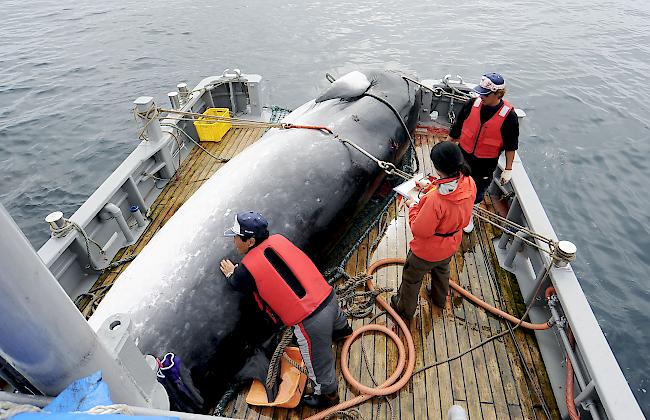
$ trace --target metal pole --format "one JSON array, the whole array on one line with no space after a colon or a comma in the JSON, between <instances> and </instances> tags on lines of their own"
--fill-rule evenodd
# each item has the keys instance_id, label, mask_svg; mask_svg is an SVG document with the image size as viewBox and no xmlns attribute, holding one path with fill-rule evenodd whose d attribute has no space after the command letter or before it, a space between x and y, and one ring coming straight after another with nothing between
<instances>
[{"instance_id":1,"label":"metal pole","mask_svg":"<svg viewBox=\"0 0 650 420\"><path fill-rule=\"evenodd\" d=\"M509 248L506 256L504 260L504 266L511 267L518 252L522 249L523 239L528 239L529 235L522 231L517 231L514 236L514 238Z\"/></svg>"},{"instance_id":2,"label":"metal pole","mask_svg":"<svg viewBox=\"0 0 650 420\"><path fill-rule=\"evenodd\" d=\"M142 213L146 215L148 208L141 193L138 188L132 176L129 176L126 181L124 185L125 189L132 204L137 205Z\"/></svg>"},{"instance_id":3,"label":"metal pole","mask_svg":"<svg viewBox=\"0 0 650 420\"><path fill-rule=\"evenodd\" d=\"M156 143L163 141L163 132L156 112L155 105L152 97L147 97L138 97L134 102L139 118L140 123L145 129L149 142ZM165 165L160 171L163 178L171 179L174 176L176 168L174 166L173 159L170 150L165 143L156 154L156 160L164 163ZM169 134L166 136L169 138Z\"/></svg>"},{"instance_id":4,"label":"metal pole","mask_svg":"<svg viewBox=\"0 0 650 420\"><path fill-rule=\"evenodd\" d=\"M131 245L134 241L134 237L126 220L121 210L118 206L114 204L109 202L103 207L103 211L105 211L113 217L116 221L119 227L125 237L127 243Z\"/></svg>"},{"instance_id":5,"label":"metal pole","mask_svg":"<svg viewBox=\"0 0 650 420\"><path fill-rule=\"evenodd\" d=\"M0 312L3 318L0 324L0 356L9 363L40 391L50 395L57 395L69 384L75 380L101 370L115 401L137 405L148 405L148 401L139 387L130 380L131 376L109 353L49 270L44 264L4 207L0 205L0 291Z\"/></svg>"},{"instance_id":6,"label":"metal pole","mask_svg":"<svg viewBox=\"0 0 650 420\"><path fill-rule=\"evenodd\" d=\"M576 355L572 348L567 335L562 325L563 325L562 319L556 306L560 304L556 294L549 299L549 309L550 309L556 326L567 355L570 360L573 367L574 374L582 391L586 390L592 382L590 380L590 384L586 383L582 370L581 365L579 365ZM587 407L594 420L600 419L597 407L592 399L588 399L583 402L583 405ZM583 395L582 392L579 396Z\"/></svg>"}]
</instances>

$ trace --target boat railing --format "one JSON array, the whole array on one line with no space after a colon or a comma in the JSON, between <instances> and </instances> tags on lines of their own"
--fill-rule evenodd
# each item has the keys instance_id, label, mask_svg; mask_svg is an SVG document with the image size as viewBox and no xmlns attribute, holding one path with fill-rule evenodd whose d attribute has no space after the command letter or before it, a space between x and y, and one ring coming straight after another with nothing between
<instances>
[{"instance_id":1,"label":"boat railing","mask_svg":"<svg viewBox=\"0 0 650 420\"><path fill-rule=\"evenodd\" d=\"M160 194L164 186L172 179L181 162L186 158L199 139L191 121L172 115L158 115L158 107L152 97L138 97L134 103L134 113L139 124L138 133L141 140L135 149L80 207L73 215L66 219L60 214L54 214L48 220L53 228L62 234L53 235L38 251L39 256L52 272L66 292L73 298L88 291L103 269L107 267L120 249L135 242L145 230L148 223L149 207ZM261 101L261 75L243 74L237 70L226 70L222 75L205 78L191 91L184 82L178 85L177 90L168 94L172 109L193 113L201 113L211 107L229 108L232 115L245 115L250 119L261 119L263 111Z\"/></svg>"},{"instance_id":2,"label":"boat railing","mask_svg":"<svg viewBox=\"0 0 650 420\"><path fill-rule=\"evenodd\" d=\"M490 188L491 194L509 197L510 205L507 219L526 228L519 232L507 229L494 246L502 268L515 274L525 305L531 305L529 315L533 323L552 323L554 334L547 330L535 331L541 354L562 416L566 418L568 414L565 402L566 360L570 360L578 383L574 399L576 406L580 405L595 418L624 419L644 419L643 415L600 327L570 264L565 263L555 264L547 242L540 237L557 243L558 239L517 153L510 183L502 187L493 182ZM417 82L423 89L419 119L422 124L436 124L448 128L455 120L457 114L470 96L474 85L465 82L458 76L456 81L448 76L442 79ZM505 157L501 156L494 179L498 180L505 165ZM554 294L548 302L545 297L545 291L550 287L554 287ZM520 120L527 115L523 110L515 109ZM541 238L530 236L525 231L533 232Z\"/></svg>"},{"instance_id":3,"label":"boat railing","mask_svg":"<svg viewBox=\"0 0 650 420\"><path fill-rule=\"evenodd\" d=\"M538 246L532 246L523 241L517 241L517 232L505 232L495 246L502 268L515 273L526 305L533 304L530 314L531 321L535 323L552 322L555 335L545 331L535 331L536 336L552 386L563 416L567 414L565 405L566 357L570 359L578 384L574 399L576 406L581 405L596 418L623 419L643 419L643 415L602 331L576 276L570 264L555 264L544 242L534 237L528 239ZM512 180L505 189L506 193L512 196L507 218L546 238L558 240L549 220L517 153L513 167ZM505 159L502 155L495 176L496 180L505 166ZM547 302L543 292L552 286L555 295ZM491 187L492 193L497 185L495 181ZM575 341L572 345L571 333ZM549 267L548 275L544 275Z\"/></svg>"}]
</instances>

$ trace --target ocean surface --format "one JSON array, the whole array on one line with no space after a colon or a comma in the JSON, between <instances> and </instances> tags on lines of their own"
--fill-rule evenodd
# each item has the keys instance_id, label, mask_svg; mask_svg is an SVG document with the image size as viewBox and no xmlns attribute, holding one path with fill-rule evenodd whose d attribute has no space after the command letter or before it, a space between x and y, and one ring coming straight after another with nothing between
<instances>
[{"instance_id":1,"label":"ocean surface","mask_svg":"<svg viewBox=\"0 0 650 420\"><path fill-rule=\"evenodd\" d=\"M354 0L272 2L263 0L236 2L118 1L0 1L4 21L0 28L0 202L7 208L37 249L49 238L44 216L59 209L69 217L137 145L131 102L140 95L149 95L166 105L166 93L185 80L191 87L203 77L231 68L264 75L268 103L294 109L326 87L325 71L338 75L355 69L386 68L403 70L427 79L460 74L467 80L478 80L483 72L500 71L508 81L508 99L528 114L521 131L520 151L525 167L560 238L576 242L579 259L572 265L632 389L646 415L650 416L650 333L650 102L650 2L636 0L512 1L503 3L480 0L458 2Z\"/></svg>"}]
</instances>

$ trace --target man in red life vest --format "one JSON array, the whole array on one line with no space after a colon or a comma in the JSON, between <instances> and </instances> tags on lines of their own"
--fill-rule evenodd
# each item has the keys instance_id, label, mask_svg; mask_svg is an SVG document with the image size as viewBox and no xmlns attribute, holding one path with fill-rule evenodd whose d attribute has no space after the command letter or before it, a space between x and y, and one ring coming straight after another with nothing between
<instances>
[{"instance_id":1,"label":"man in red life vest","mask_svg":"<svg viewBox=\"0 0 650 420\"><path fill-rule=\"evenodd\" d=\"M503 77L497 73L489 73L482 76L480 84L473 89L480 97L468 101L459 113L457 119L450 129L448 139L459 143L465 158L471 169L472 175L477 187L476 205L482 201L486 190L492 181L493 173L496 168L501 150L505 151L506 163L505 168L501 175L500 180L502 185L510 181L513 162L518 145L519 128L517 116L513 106L502 98L506 92L506 86ZM472 231L474 226L472 217L469 224L463 230L468 233Z\"/></svg>"},{"instance_id":2,"label":"man in red life vest","mask_svg":"<svg viewBox=\"0 0 650 420\"><path fill-rule=\"evenodd\" d=\"M429 186L419 184L427 191L417 204L407 199L406 204L409 208L409 223L413 236L405 264L403 268L402 280L397 294L391 297L391 305L404 319L409 320L414 316L418 302L418 297L423 278L428 271L431 275L431 286L427 290L433 304L441 308L445 306L446 298L449 287L450 261L462 239L461 229L466 226L471 216L477 187L470 176L470 170L462 155L460 148L452 142L440 142L433 147L430 154L434 169L435 181Z\"/></svg>"},{"instance_id":3,"label":"man in red life vest","mask_svg":"<svg viewBox=\"0 0 650 420\"><path fill-rule=\"evenodd\" d=\"M252 293L261 309L277 322L292 327L314 388L313 394L303 396L303 402L312 407L327 407L339 403L334 356L332 350L332 341L350 335L352 330L339 306L335 291L326 281L308 256L279 233L269 236L268 223L261 214L250 211L237 214L232 228L225 232L225 236L233 236L236 249L245 257L238 266L226 259L221 261L220 267L232 288L244 293Z\"/></svg>"}]
</instances>

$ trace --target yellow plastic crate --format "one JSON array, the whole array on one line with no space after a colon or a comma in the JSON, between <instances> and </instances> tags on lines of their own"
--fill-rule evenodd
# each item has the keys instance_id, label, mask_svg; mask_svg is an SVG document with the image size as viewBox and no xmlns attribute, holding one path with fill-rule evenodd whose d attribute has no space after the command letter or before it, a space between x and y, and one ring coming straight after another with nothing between
<instances>
[{"instance_id":1,"label":"yellow plastic crate","mask_svg":"<svg viewBox=\"0 0 650 420\"><path fill-rule=\"evenodd\" d=\"M199 117L194 123L200 141L209 141L216 142L220 141L232 126L232 124L228 121L216 121L218 120L203 117ZM204 115L224 117L230 119L229 108L209 108L202 114Z\"/></svg>"}]
</instances>

